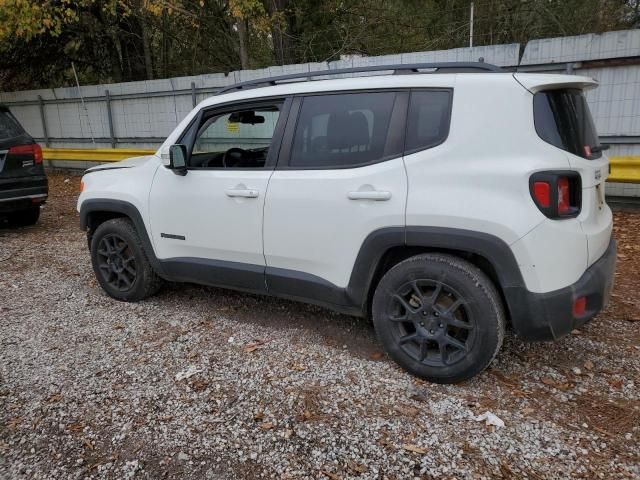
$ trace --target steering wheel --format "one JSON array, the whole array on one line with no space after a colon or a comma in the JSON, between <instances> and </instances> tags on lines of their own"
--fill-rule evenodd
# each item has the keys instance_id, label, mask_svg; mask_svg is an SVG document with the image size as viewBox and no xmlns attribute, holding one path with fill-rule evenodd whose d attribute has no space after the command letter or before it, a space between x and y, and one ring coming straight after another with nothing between
<instances>
[{"instance_id":1,"label":"steering wheel","mask_svg":"<svg viewBox=\"0 0 640 480\"><path fill-rule=\"evenodd\" d=\"M240 159L247 154L246 150L234 147L227 150L224 154L222 160L223 167L227 168L235 166L236 162Z\"/></svg>"}]
</instances>

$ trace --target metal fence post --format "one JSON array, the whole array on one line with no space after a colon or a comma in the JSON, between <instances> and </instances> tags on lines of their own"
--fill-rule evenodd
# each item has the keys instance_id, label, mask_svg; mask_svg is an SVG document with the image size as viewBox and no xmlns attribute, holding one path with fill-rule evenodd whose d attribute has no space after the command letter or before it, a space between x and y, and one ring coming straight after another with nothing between
<instances>
[{"instance_id":1,"label":"metal fence post","mask_svg":"<svg viewBox=\"0 0 640 480\"><path fill-rule=\"evenodd\" d=\"M111 100L108 88L106 91L105 89L106 104L108 119L109 133L111 141L111 147L116 149L116 140L114 131L112 115L111 106Z\"/></svg>"},{"instance_id":2,"label":"metal fence post","mask_svg":"<svg viewBox=\"0 0 640 480\"><path fill-rule=\"evenodd\" d=\"M192 103L192 107L194 107L197 105L196 92L195 82L191 82L191 89Z\"/></svg>"},{"instance_id":3,"label":"metal fence post","mask_svg":"<svg viewBox=\"0 0 640 480\"><path fill-rule=\"evenodd\" d=\"M45 141L45 145L48 147L50 146L50 142L48 132L44 108L44 102L42 96L38 95L39 108L40 112L41 120L43 129L43 133Z\"/></svg>"}]
</instances>

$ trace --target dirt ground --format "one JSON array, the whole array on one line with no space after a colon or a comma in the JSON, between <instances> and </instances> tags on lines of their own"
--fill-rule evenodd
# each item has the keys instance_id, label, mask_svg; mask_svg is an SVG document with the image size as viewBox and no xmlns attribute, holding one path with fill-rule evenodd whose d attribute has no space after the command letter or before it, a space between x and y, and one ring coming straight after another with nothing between
<instances>
[{"instance_id":1,"label":"dirt ground","mask_svg":"<svg viewBox=\"0 0 640 480\"><path fill-rule=\"evenodd\" d=\"M330 478L640 478L640 209L615 212L615 236L619 242L616 284L609 307L583 328L554 343L528 344L510 336L494 364L477 378L456 386L432 385L409 376L383 355L371 326L366 321L293 302L185 284L168 285L157 296L137 304L118 303L105 295L96 283L75 208L80 178L53 173L50 177L51 195L38 225L22 229L0 225L0 479L17 478ZM489 411L504 421L504 427L489 426L476 418Z\"/></svg>"}]
</instances>

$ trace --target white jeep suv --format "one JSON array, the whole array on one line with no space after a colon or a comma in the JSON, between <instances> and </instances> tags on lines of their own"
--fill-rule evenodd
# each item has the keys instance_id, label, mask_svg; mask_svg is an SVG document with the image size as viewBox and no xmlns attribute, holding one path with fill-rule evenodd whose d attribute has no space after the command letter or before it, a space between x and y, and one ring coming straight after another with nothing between
<instances>
[{"instance_id":1,"label":"white jeep suv","mask_svg":"<svg viewBox=\"0 0 640 480\"><path fill-rule=\"evenodd\" d=\"M154 155L89 169L83 178L83 189L78 201L81 226L87 233L94 273L107 294L119 300L137 301L155 293L163 280L196 283L267 294L321 305L348 314L371 317L381 342L391 358L414 375L446 384L470 378L487 367L500 349L506 327L525 340L556 340L587 321L605 306L612 287L616 254L611 212L603 194L609 169L582 91L596 86L594 79L576 76L503 72L485 63L405 65L326 71L264 79L238 84L202 102L183 120ZM318 80L318 76L357 72L359 77Z\"/></svg>"}]
</instances>

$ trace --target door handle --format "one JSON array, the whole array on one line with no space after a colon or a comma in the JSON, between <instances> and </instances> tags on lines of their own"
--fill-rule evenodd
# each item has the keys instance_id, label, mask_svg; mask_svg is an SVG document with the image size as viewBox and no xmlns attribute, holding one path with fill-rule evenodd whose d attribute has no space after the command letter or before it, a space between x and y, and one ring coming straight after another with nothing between
<instances>
[{"instance_id":1,"label":"door handle","mask_svg":"<svg viewBox=\"0 0 640 480\"><path fill-rule=\"evenodd\" d=\"M365 200L386 201L390 200L392 196L391 192L387 191L367 190L362 191L356 191L348 192L348 198L351 200Z\"/></svg>"},{"instance_id":2,"label":"door handle","mask_svg":"<svg viewBox=\"0 0 640 480\"><path fill-rule=\"evenodd\" d=\"M229 189L225 190L225 194L229 197L255 198L259 197L259 191L254 189L243 189L237 188L239 189L233 188L235 189Z\"/></svg>"}]
</instances>

